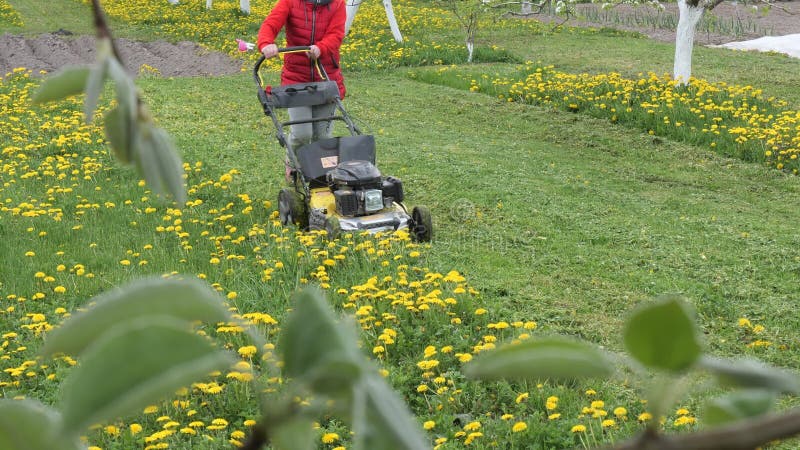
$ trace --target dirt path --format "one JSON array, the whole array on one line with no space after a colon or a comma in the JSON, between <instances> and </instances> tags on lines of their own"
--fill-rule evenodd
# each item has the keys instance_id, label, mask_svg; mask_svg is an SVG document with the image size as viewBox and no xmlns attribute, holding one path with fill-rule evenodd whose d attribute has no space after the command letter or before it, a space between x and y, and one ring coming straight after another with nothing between
<instances>
[{"instance_id":1,"label":"dirt path","mask_svg":"<svg viewBox=\"0 0 800 450\"><path fill-rule=\"evenodd\" d=\"M142 42L125 39L116 39L116 45L126 66L131 74L147 73L167 77L198 76L211 76L240 73L242 62L218 52L211 52L192 42L180 42L175 44L164 41ZM64 34L45 34L32 38L6 34L0 37L0 76L18 67L32 69L37 76L41 70L52 72L65 65L92 63L95 59L95 37L85 36L76 37Z\"/></svg>"}]
</instances>

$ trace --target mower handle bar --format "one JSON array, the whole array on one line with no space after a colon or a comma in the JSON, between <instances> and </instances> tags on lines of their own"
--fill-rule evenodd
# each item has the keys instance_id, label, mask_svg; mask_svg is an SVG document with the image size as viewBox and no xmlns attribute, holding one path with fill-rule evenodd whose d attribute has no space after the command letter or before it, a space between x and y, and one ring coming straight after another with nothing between
<instances>
[{"instance_id":1,"label":"mower handle bar","mask_svg":"<svg viewBox=\"0 0 800 450\"><path fill-rule=\"evenodd\" d=\"M259 74L260 67L267 58L262 54L255 64L253 71L253 76L258 86L263 89L264 85ZM306 52L310 51L310 46L292 46L288 47L278 48L278 54L300 52L304 51ZM329 80L324 68L316 59L315 64L323 78L324 82Z\"/></svg>"}]
</instances>

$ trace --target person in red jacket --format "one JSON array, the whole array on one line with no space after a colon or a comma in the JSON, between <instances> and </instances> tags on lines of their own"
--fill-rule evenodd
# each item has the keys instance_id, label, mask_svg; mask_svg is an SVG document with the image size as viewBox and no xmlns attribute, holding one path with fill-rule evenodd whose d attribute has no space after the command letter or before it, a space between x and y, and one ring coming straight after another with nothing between
<instances>
[{"instance_id":1,"label":"person in red jacket","mask_svg":"<svg viewBox=\"0 0 800 450\"><path fill-rule=\"evenodd\" d=\"M267 59L278 55L278 47L275 40L281 29L285 27L286 46L310 46L309 53L285 53L281 77L281 85L318 81L322 81L315 69L313 60L319 60L330 80L335 81L339 88L340 98L344 98L346 91L339 63L340 59L340 49L344 36L346 17L345 0L279 0L262 24L258 34L257 47ZM289 139L293 149L303 144L332 136L332 125L330 121L292 125ZM331 116L335 111L335 103L323 105L289 108L289 116L292 121Z\"/></svg>"}]
</instances>

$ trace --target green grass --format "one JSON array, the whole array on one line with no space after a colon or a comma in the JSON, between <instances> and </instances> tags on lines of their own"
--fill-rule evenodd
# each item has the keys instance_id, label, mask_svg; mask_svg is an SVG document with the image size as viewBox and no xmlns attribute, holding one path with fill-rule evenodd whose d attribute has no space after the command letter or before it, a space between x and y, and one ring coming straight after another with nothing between
<instances>
[{"instance_id":1,"label":"green grass","mask_svg":"<svg viewBox=\"0 0 800 450\"><path fill-rule=\"evenodd\" d=\"M799 213L785 203L800 191L799 178L627 130L574 114L499 102L486 96L416 83L396 76L359 74L348 77L350 96L346 103L352 113L365 120L378 134L379 162L383 172L403 178L411 204L420 203L432 207L438 238L430 253L435 267L461 269L478 282L487 302L508 315L540 319L554 331L576 334L619 349L619 331L624 312L643 299L665 292L682 292L696 304L711 335L729 336L738 316L760 317L768 329L796 328L800 323L785 314L799 290L790 281L800 266L792 250L798 243L793 229ZM246 76L210 80L148 81L141 83L155 112L186 153L219 168L238 167L252 191L268 197L281 183L280 150L270 137L270 125L261 115ZM730 354L742 350L734 340L714 341L710 344ZM230 103L223 115L209 106L219 97ZM205 123L205 133L196 134L189 122ZM207 94L186 104L185 97L198 90ZM244 117L250 104L251 118Z\"/></svg>"},{"instance_id":2,"label":"green grass","mask_svg":"<svg viewBox=\"0 0 800 450\"><path fill-rule=\"evenodd\" d=\"M541 62L546 65L553 64L557 70L573 73L592 73L618 72L627 77L634 77L640 73L653 72L657 74L673 73L674 44L655 41L644 37L623 39L603 32L582 34L562 33L521 38L519 33L500 30L494 31L482 30L481 43L500 45L524 59ZM723 81L730 84L749 85L763 89L771 95L787 100L796 109L800 108L800 92L796 89L800 60L779 54L770 54L695 46L693 54L692 75L712 82Z\"/></svg>"},{"instance_id":3,"label":"green grass","mask_svg":"<svg viewBox=\"0 0 800 450\"><path fill-rule=\"evenodd\" d=\"M51 33L62 29L78 35L95 35L90 6L74 0L6 0L20 16L24 27L19 27L0 23L0 33L11 33L31 36L46 33ZM115 37L148 40L154 39L152 33L141 27L132 26L120 21L109 19L109 24Z\"/></svg>"}]
</instances>

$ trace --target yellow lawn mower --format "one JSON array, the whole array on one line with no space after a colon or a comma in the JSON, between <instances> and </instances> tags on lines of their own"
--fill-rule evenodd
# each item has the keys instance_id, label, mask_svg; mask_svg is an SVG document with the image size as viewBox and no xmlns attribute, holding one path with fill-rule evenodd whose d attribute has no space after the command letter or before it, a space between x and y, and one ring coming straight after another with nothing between
<instances>
[{"instance_id":1,"label":"yellow lawn mower","mask_svg":"<svg viewBox=\"0 0 800 450\"><path fill-rule=\"evenodd\" d=\"M262 55L255 64L253 75L258 88L258 98L266 115L271 119L275 127L277 140L286 150L287 178L291 186L281 189L278 196L279 217L283 225L294 224L302 230L326 230L331 240L343 232L375 232L407 229L413 239L422 242L430 241L433 234L431 212L426 206L415 206L410 213L404 204L403 184L400 179L389 176L384 177L376 166L375 136L362 134L342 105L336 82L329 80L321 64L316 63L316 69L324 81L294 84L274 87L265 84L259 71L265 59ZM293 148L284 130L288 126L323 121L343 121L350 135L319 140ZM276 113L276 109L327 104L335 104L333 116L282 122ZM279 48L279 53L308 51L310 47Z\"/></svg>"}]
</instances>

